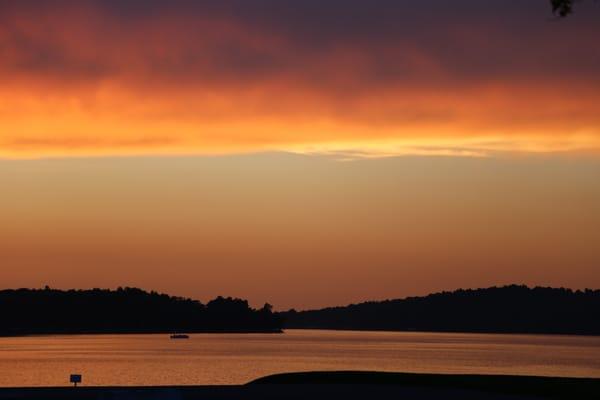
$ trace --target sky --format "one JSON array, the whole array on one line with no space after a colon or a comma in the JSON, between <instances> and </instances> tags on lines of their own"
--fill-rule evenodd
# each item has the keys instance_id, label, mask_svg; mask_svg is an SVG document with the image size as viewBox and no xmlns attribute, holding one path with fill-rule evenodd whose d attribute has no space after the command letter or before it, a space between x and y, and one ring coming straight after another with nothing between
<instances>
[{"instance_id":1,"label":"sky","mask_svg":"<svg viewBox=\"0 0 600 400\"><path fill-rule=\"evenodd\" d=\"M268 300L278 309L307 308L428 293L432 291L513 283L600 288L600 111L600 5L590 0L576 3L573 16L556 19L547 0L367 1L230 0L226 1L156 0L0 1L0 276L3 287L99 287L138 286L206 300L219 294L245 297L257 306Z\"/></svg>"}]
</instances>

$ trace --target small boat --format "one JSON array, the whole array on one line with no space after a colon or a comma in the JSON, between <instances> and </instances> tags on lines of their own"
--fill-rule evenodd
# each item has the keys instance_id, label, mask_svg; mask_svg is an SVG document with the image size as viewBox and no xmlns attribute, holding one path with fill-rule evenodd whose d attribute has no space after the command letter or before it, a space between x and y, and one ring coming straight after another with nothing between
<instances>
[{"instance_id":1,"label":"small boat","mask_svg":"<svg viewBox=\"0 0 600 400\"><path fill-rule=\"evenodd\" d=\"M189 335L185 334L173 334L169 337L172 339L189 339Z\"/></svg>"}]
</instances>

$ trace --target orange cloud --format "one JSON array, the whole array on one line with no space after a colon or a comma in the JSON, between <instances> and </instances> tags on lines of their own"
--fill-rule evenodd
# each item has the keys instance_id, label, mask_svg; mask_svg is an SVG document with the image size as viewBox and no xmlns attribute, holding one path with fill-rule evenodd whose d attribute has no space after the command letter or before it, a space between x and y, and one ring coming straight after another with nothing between
<instances>
[{"instance_id":1,"label":"orange cloud","mask_svg":"<svg viewBox=\"0 0 600 400\"><path fill-rule=\"evenodd\" d=\"M534 6L526 6L517 16L509 10L498 11L500 3L451 11L440 1L441 14L432 14L419 5L400 8L396 2L382 2L379 7L365 7L364 3L349 1L342 10L333 3L326 8L309 1L295 8L266 1L265 8L250 8L241 1L211 6L202 2L122 2L108 1L56 2L52 6L40 6L27 1L0 6L0 158L134 154L215 154L280 150L337 154L343 157L377 157L404 154L454 154L480 156L498 152L597 152L600 148L600 62L590 38L600 29L584 14L558 26L533 17Z\"/></svg>"}]
</instances>

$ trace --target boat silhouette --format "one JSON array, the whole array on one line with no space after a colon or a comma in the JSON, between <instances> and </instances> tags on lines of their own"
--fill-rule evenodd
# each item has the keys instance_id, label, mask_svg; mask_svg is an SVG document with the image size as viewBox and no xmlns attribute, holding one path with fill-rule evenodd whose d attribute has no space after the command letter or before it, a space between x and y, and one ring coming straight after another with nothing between
<instances>
[{"instance_id":1,"label":"boat silhouette","mask_svg":"<svg viewBox=\"0 0 600 400\"><path fill-rule=\"evenodd\" d=\"M189 335L185 334L173 334L169 337L172 339L189 339Z\"/></svg>"}]
</instances>

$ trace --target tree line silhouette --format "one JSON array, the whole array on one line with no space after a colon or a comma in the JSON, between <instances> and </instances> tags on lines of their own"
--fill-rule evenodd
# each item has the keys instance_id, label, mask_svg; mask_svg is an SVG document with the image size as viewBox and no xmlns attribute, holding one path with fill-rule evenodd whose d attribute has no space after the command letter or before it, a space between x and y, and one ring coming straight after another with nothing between
<instances>
[{"instance_id":1,"label":"tree line silhouette","mask_svg":"<svg viewBox=\"0 0 600 400\"><path fill-rule=\"evenodd\" d=\"M600 335L600 290L577 290L511 285L481 289L471 289L437 293L422 297L368 302L341 307L324 308L320 310L273 312L270 303L259 309L252 309L246 300L228 297L218 297L205 304L195 300L132 288L79 290L34 289L0 290L0 335L100 333L251 332L281 332L283 328L361 330L521 333L580 334Z\"/></svg>"},{"instance_id":2,"label":"tree line silhouette","mask_svg":"<svg viewBox=\"0 0 600 400\"><path fill-rule=\"evenodd\" d=\"M600 335L600 290L573 291L569 289L519 286L509 286L436 293L428 296L354 304L344 307L335 307L316 310L298 312L291 310L281 314L285 321L285 328L361 330L420 331L460 332L576 334Z\"/></svg>"},{"instance_id":3,"label":"tree line silhouette","mask_svg":"<svg viewBox=\"0 0 600 400\"><path fill-rule=\"evenodd\" d=\"M120 288L116 290L93 289L89 290L72 290L64 291L47 288L41 290L29 289L5 290L0 291L0 335L48 334L73 333L115 333L232 332L281 332L282 324L281 317L272 312L272 306L266 303L262 309L252 309L246 300L228 297L219 297L205 304L190 299L145 291L137 288Z\"/></svg>"}]
</instances>

